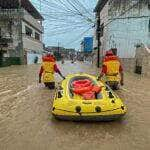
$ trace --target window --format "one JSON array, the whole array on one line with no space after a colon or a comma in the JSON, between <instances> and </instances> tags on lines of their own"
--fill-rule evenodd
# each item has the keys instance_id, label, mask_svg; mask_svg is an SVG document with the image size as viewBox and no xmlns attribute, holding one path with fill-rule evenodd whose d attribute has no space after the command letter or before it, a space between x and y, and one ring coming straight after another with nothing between
<instances>
[{"instance_id":1,"label":"window","mask_svg":"<svg viewBox=\"0 0 150 150\"><path fill-rule=\"evenodd\" d=\"M28 28L30 27L25 26L25 31L26 35L32 37L32 31L33 33L32 29Z\"/></svg>"},{"instance_id":2,"label":"window","mask_svg":"<svg viewBox=\"0 0 150 150\"><path fill-rule=\"evenodd\" d=\"M40 34L36 32L35 33L35 38L36 40L40 40Z\"/></svg>"}]
</instances>

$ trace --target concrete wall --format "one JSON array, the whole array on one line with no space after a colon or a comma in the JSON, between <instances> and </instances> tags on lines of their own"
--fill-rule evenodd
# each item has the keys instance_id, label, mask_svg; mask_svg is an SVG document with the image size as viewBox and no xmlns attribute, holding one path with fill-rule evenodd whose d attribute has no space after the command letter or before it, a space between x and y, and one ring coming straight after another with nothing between
<instances>
[{"instance_id":1,"label":"concrete wall","mask_svg":"<svg viewBox=\"0 0 150 150\"><path fill-rule=\"evenodd\" d=\"M139 47L138 49L137 47L135 59L136 60L136 64L137 66L141 66L142 68L142 75L150 77L150 49L146 49L145 47Z\"/></svg>"},{"instance_id":2,"label":"concrete wall","mask_svg":"<svg viewBox=\"0 0 150 150\"><path fill-rule=\"evenodd\" d=\"M93 44L94 49L96 47L97 47L98 44L97 41L98 43L96 35L97 34L96 31L96 27L98 26L96 26L93 31L93 36L94 34L93 41L94 39Z\"/></svg>"},{"instance_id":3,"label":"concrete wall","mask_svg":"<svg viewBox=\"0 0 150 150\"><path fill-rule=\"evenodd\" d=\"M33 51L37 53L42 53L43 51L42 35L43 30L42 29L42 25L28 13L29 12L24 11L25 15L24 14L25 20L22 21L22 25L23 41L23 49L26 51ZM32 35L31 37L26 35L25 32L26 34L25 28L26 26L30 28L32 31ZM35 32L37 32L40 36L40 40L36 40L35 37ZM29 15L26 15L27 14Z\"/></svg>"},{"instance_id":4,"label":"concrete wall","mask_svg":"<svg viewBox=\"0 0 150 150\"><path fill-rule=\"evenodd\" d=\"M8 18L4 18L0 20L0 26L1 30L2 38L10 39L14 40L12 42L8 43L8 47L5 48L5 52L3 56L6 57L20 57L19 44L21 41L21 37L19 35L19 23L17 19L13 19L10 25L10 20ZM3 47L2 49L4 49Z\"/></svg>"},{"instance_id":5,"label":"concrete wall","mask_svg":"<svg viewBox=\"0 0 150 150\"><path fill-rule=\"evenodd\" d=\"M142 43L146 45L148 45L150 42L150 33L148 30L149 18L145 17L141 18L137 18L123 19L118 19L113 22L109 25L109 37L107 45L107 48L113 47L117 47L118 49L118 55L122 58L133 58L135 57L136 45Z\"/></svg>"},{"instance_id":6,"label":"concrete wall","mask_svg":"<svg viewBox=\"0 0 150 150\"><path fill-rule=\"evenodd\" d=\"M30 50L34 51L38 53L42 53L43 51L43 43L41 41L37 40L33 37L30 37L24 34L23 35L23 48L26 50ZM32 31L35 32L35 30Z\"/></svg>"},{"instance_id":7,"label":"concrete wall","mask_svg":"<svg viewBox=\"0 0 150 150\"><path fill-rule=\"evenodd\" d=\"M150 77L150 55L148 56L146 56L143 61L142 72L143 75L149 77Z\"/></svg>"},{"instance_id":8,"label":"concrete wall","mask_svg":"<svg viewBox=\"0 0 150 150\"><path fill-rule=\"evenodd\" d=\"M34 62L36 57L38 57L38 62L37 63L41 63L42 61L42 55L40 54L36 54L28 52L27 55L27 63L28 65L32 64L36 63L35 62Z\"/></svg>"},{"instance_id":9,"label":"concrete wall","mask_svg":"<svg viewBox=\"0 0 150 150\"><path fill-rule=\"evenodd\" d=\"M134 73L135 71L135 58L122 58L121 61L124 71L127 72Z\"/></svg>"},{"instance_id":10,"label":"concrete wall","mask_svg":"<svg viewBox=\"0 0 150 150\"><path fill-rule=\"evenodd\" d=\"M148 29L149 23L150 9L148 9L148 1L146 2L142 2L142 4L138 6L134 7L128 11L126 11L138 1L123 1L119 0L115 1L109 0L108 2L102 10L100 14L101 19L101 23L104 23L104 27L106 25L105 29L104 30L104 35L101 39L102 44L101 48L102 52L103 50L107 50L111 48L118 48L118 53L119 57L124 58L133 58L135 57L136 45L140 43L142 43L146 45L150 44L150 36L149 27ZM119 17L120 14L124 14L120 16ZM122 13L125 12L127 13Z\"/></svg>"},{"instance_id":11,"label":"concrete wall","mask_svg":"<svg viewBox=\"0 0 150 150\"><path fill-rule=\"evenodd\" d=\"M35 19L25 10L24 9L24 14L22 22L22 32L23 38L22 36L23 40L23 48L25 52L27 62L28 66L30 64L34 64L35 58L38 57L38 62L36 63L41 63L42 61L43 46L42 39L43 28L41 22L39 20ZM26 28L26 26L30 28L32 31L32 35L31 37L26 35L25 26ZM39 34L40 36L40 40L36 40L35 37L35 32Z\"/></svg>"},{"instance_id":12,"label":"concrete wall","mask_svg":"<svg viewBox=\"0 0 150 150\"><path fill-rule=\"evenodd\" d=\"M35 32L39 33L40 35L40 39L42 39L42 35L36 30L24 22L22 22L22 26L23 38L23 48L26 50L30 50L34 51L38 53L42 53L43 49L43 43L40 41L35 39ZM25 26L27 26L31 28L33 32L33 33L32 37L27 36L25 33Z\"/></svg>"},{"instance_id":13,"label":"concrete wall","mask_svg":"<svg viewBox=\"0 0 150 150\"><path fill-rule=\"evenodd\" d=\"M33 39L33 38L28 37L25 35L23 35L23 48L28 51L29 49L29 51L33 51L38 53L42 53L43 51L43 43L42 43L38 41Z\"/></svg>"},{"instance_id":14,"label":"concrete wall","mask_svg":"<svg viewBox=\"0 0 150 150\"><path fill-rule=\"evenodd\" d=\"M14 41L10 43L9 42L9 46L4 48L6 50L4 51L3 49L2 56L4 58L15 58L20 59L23 64L24 58L26 59L31 60L32 60L33 57L35 57L35 52L38 56L40 61L41 54L42 56L43 48L42 38L43 28L41 23L39 20L35 19L26 11L22 9L21 12L22 12L20 15L18 11L11 9L13 10L5 10L1 11L0 9L0 15L1 19L0 20L0 24L3 39L4 38L10 38ZM32 37L27 36L25 33L25 26L27 26L33 30L33 34ZM40 40L36 40L35 37L35 32L37 32L40 36ZM29 56L25 55L27 54L29 53L33 54ZM22 21L22 27L20 23L20 22L20 18ZM20 30L20 29L22 28L22 34ZM24 57L23 54L23 49L24 51ZM29 65L31 62L32 61L29 61ZM11 63L9 60L9 64ZM11 24L10 22L11 19Z\"/></svg>"},{"instance_id":15,"label":"concrete wall","mask_svg":"<svg viewBox=\"0 0 150 150\"><path fill-rule=\"evenodd\" d=\"M35 32L37 32L40 36L40 41L42 41L42 33L41 32L43 31L40 32L35 28L31 26L31 25L24 21L22 21L22 33L25 34L25 28L26 26L30 28L30 30L31 28L33 32L32 36L35 40Z\"/></svg>"},{"instance_id":16,"label":"concrete wall","mask_svg":"<svg viewBox=\"0 0 150 150\"><path fill-rule=\"evenodd\" d=\"M145 47L140 47L136 49L136 53L135 58L122 58L121 61L125 72L126 71L131 73L135 73L136 66L142 67L142 71L141 75L146 77L150 77L150 48L148 52Z\"/></svg>"},{"instance_id":17,"label":"concrete wall","mask_svg":"<svg viewBox=\"0 0 150 150\"><path fill-rule=\"evenodd\" d=\"M101 24L101 25L104 24L104 31L103 35L100 40L101 40L101 45L102 43L101 48L101 53L100 51L101 55L104 55L105 54L105 50L108 50L106 49L107 45L107 40L109 36L108 29L108 27L106 26L109 20L108 21L108 16L109 2L107 2L105 6L102 10L100 14Z\"/></svg>"},{"instance_id":18,"label":"concrete wall","mask_svg":"<svg viewBox=\"0 0 150 150\"><path fill-rule=\"evenodd\" d=\"M43 28L42 25L39 20L35 19L25 10L24 11L24 18L23 16L24 21L28 22L29 23L34 27L41 32L43 32Z\"/></svg>"}]
</instances>

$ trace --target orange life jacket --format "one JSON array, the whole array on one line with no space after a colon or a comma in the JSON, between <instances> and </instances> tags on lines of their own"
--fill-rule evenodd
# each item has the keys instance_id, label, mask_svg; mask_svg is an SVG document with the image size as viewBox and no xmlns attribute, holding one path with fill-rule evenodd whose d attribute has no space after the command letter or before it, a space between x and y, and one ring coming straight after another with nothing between
<instances>
[{"instance_id":1,"label":"orange life jacket","mask_svg":"<svg viewBox=\"0 0 150 150\"><path fill-rule=\"evenodd\" d=\"M48 57L46 56L42 58L43 60L42 64L43 70L43 82L45 83L50 82L54 82L54 71L55 73L54 69L55 63L55 59L52 57Z\"/></svg>"},{"instance_id":2,"label":"orange life jacket","mask_svg":"<svg viewBox=\"0 0 150 150\"><path fill-rule=\"evenodd\" d=\"M120 65L121 65L119 60L117 56L111 55L113 56L106 56L104 59L103 64L107 67L106 78L107 81L119 81L120 80L119 71Z\"/></svg>"}]
</instances>

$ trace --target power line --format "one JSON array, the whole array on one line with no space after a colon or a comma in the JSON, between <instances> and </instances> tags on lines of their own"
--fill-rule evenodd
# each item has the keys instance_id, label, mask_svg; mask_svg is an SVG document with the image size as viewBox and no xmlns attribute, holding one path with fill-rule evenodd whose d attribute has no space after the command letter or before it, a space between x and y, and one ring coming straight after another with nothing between
<instances>
[{"instance_id":1,"label":"power line","mask_svg":"<svg viewBox=\"0 0 150 150\"><path fill-rule=\"evenodd\" d=\"M56 0L60 2L60 4L61 4L66 8L71 11L74 11L68 7L62 0Z\"/></svg>"},{"instance_id":2,"label":"power line","mask_svg":"<svg viewBox=\"0 0 150 150\"><path fill-rule=\"evenodd\" d=\"M90 15L93 16L93 15L90 11L89 12L85 6L84 8L84 5L78 0L74 0L78 5L82 7L85 11L86 12Z\"/></svg>"},{"instance_id":3,"label":"power line","mask_svg":"<svg viewBox=\"0 0 150 150\"><path fill-rule=\"evenodd\" d=\"M91 27L87 29L83 32L77 37L71 41L65 44L65 45L69 45L83 38L81 37L91 29L93 28Z\"/></svg>"},{"instance_id":4,"label":"power line","mask_svg":"<svg viewBox=\"0 0 150 150\"><path fill-rule=\"evenodd\" d=\"M67 0L67 2L69 2L69 4L76 10L73 11L72 9L68 8L68 6L63 3L62 0L56 0L60 2L60 4L64 4L62 5L64 6L71 11L68 12L68 10L65 9L65 11L67 11L67 15L66 13L65 15L70 16L74 16L74 17L78 15L79 16L85 19L85 21L87 21L89 23L94 23L91 18L87 17L87 16L82 14L81 11L80 11L74 6L72 2L71 2ZM47 2L43 4L45 5L51 9L53 10L58 9L62 9L60 6L55 3L50 2L46 0L42 0L42 2ZM62 12L62 15L64 15L63 13L65 12ZM57 10L55 13L57 14ZM69 12L71 14L68 15Z\"/></svg>"},{"instance_id":5,"label":"power line","mask_svg":"<svg viewBox=\"0 0 150 150\"><path fill-rule=\"evenodd\" d=\"M67 1L79 14L81 16L87 21L91 23L95 23L92 21L93 20L83 14L79 9L77 9L75 5L68 0Z\"/></svg>"},{"instance_id":6,"label":"power line","mask_svg":"<svg viewBox=\"0 0 150 150\"><path fill-rule=\"evenodd\" d=\"M54 0L56 1L48 0L38 0L39 2L41 1L41 7L45 9L40 10L45 19L45 25L47 26L46 30L46 37L48 38L55 36L67 34L73 32L77 33L80 32L76 39L73 39L75 40L69 42L69 44L73 43L79 40L80 40L81 36L82 36L89 31L92 27L94 23L92 16L92 9L86 9L86 7L84 7L84 5L77 0ZM39 6L38 9L40 9L40 8L39 4L35 4L36 6L38 5ZM86 28L86 29L83 33L84 28Z\"/></svg>"}]
</instances>

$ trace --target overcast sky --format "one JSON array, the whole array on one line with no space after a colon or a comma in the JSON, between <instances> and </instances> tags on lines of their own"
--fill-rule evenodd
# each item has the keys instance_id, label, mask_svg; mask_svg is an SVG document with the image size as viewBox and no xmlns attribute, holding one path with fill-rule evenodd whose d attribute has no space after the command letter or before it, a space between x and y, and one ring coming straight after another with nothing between
<instances>
[{"instance_id":1,"label":"overcast sky","mask_svg":"<svg viewBox=\"0 0 150 150\"><path fill-rule=\"evenodd\" d=\"M81 2L80 4L79 4L73 0L69 0L69 1L73 1L74 4L72 5L68 3L68 0L45 0L41 0L41 6L40 4L40 0L31 0L31 1L35 7L39 10L45 19L44 24L44 36L43 34L45 46L57 46L59 41L59 45L64 47L80 49L80 45L81 39L85 36L93 36L93 32L92 25L93 25L92 21L94 21L94 17L93 10L96 4L96 0L75 0ZM72 15L72 11L74 14L78 12L76 9L77 8L83 15L84 16L76 15ZM62 3L64 4L60 4L60 1L64 2ZM85 8L82 7L82 3L83 5ZM74 9L73 5L76 7ZM88 18L92 20L89 21ZM69 13L66 12L69 11ZM79 5L80 7L77 6Z\"/></svg>"}]
</instances>

